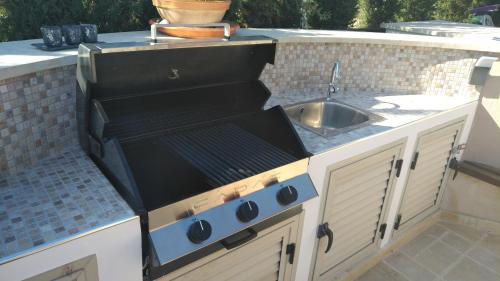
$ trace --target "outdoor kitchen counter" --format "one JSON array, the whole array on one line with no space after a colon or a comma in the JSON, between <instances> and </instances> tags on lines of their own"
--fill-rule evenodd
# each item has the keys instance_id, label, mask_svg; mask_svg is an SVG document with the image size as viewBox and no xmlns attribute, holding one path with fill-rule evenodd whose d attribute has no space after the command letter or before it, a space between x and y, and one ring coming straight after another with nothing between
<instances>
[{"instance_id":1,"label":"outdoor kitchen counter","mask_svg":"<svg viewBox=\"0 0 500 281\"><path fill-rule=\"evenodd\" d=\"M79 147L70 147L54 157L50 157L41 161L32 167L16 175L6 176L0 176L0 265L19 258L119 223L126 221L135 217L134 213L113 187L94 164Z\"/></svg>"},{"instance_id":2,"label":"outdoor kitchen counter","mask_svg":"<svg viewBox=\"0 0 500 281\"><path fill-rule=\"evenodd\" d=\"M344 31L320 30L280 29L256 29L240 29L237 34L242 36L251 35L264 35L277 39L279 43L302 43L306 42L327 43L354 43L377 44L399 46L427 47L500 53L500 42L489 40L469 40L458 38L446 38L431 36L385 33ZM77 49L49 52L36 49L30 44L43 42L41 39L33 39L0 43L0 80L2 80L52 68L76 64ZM99 34L99 40L107 43L128 42L150 42L150 31L135 31L129 32ZM183 39L169 37L173 40L181 40Z\"/></svg>"},{"instance_id":3,"label":"outdoor kitchen counter","mask_svg":"<svg viewBox=\"0 0 500 281\"><path fill-rule=\"evenodd\" d=\"M345 94L335 94L334 98L340 101L382 116L384 120L350 131L332 136L326 138L303 128L297 125L295 127L307 150L314 154L319 154L334 148L396 128L422 119L437 114L441 113L477 100L476 98L454 97L422 95L398 95L359 93L349 93ZM289 105L319 98L324 98L326 94L296 94L292 95L276 95L272 96L266 105L267 108L276 105L281 105L285 107Z\"/></svg>"}]
</instances>

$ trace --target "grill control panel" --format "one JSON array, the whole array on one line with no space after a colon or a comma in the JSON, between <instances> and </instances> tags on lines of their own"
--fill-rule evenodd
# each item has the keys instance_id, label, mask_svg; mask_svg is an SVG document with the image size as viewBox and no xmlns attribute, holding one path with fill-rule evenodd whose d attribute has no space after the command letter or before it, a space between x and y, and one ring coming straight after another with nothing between
<instances>
[{"instance_id":1,"label":"grill control panel","mask_svg":"<svg viewBox=\"0 0 500 281\"><path fill-rule=\"evenodd\" d=\"M154 250L155 258L160 265L164 265L181 257L214 243L218 243L225 238L230 236L278 214L301 204L317 196L316 190L308 174L304 174L273 185L205 211L153 230L149 234Z\"/></svg>"}]
</instances>

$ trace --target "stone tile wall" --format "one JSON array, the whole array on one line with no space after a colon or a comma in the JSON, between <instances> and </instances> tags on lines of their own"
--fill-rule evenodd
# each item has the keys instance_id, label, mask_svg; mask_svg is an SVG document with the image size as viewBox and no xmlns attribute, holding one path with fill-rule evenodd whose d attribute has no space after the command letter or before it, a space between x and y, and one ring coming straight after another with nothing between
<instances>
[{"instance_id":1,"label":"stone tile wall","mask_svg":"<svg viewBox=\"0 0 500 281\"><path fill-rule=\"evenodd\" d=\"M485 53L435 48L393 46L372 44L314 43L278 43L275 65L266 66L261 78L275 95L313 93L325 93L329 82L333 62L338 59L342 64L341 90L347 92L378 92L392 94L470 95L478 95L477 91L467 83L469 73L476 59ZM0 81L0 174L15 173L32 165L40 159L53 154L67 146L76 144L75 99L75 65L51 69L14 78Z\"/></svg>"},{"instance_id":2,"label":"stone tile wall","mask_svg":"<svg viewBox=\"0 0 500 281\"><path fill-rule=\"evenodd\" d=\"M75 98L75 66L67 66L48 70L0 81L0 173L16 173L33 164L39 160L55 153L67 145L76 143Z\"/></svg>"},{"instance_id":3,"label":"stone tile wall","mask_svg":"<svg viewBox=\"0 0 500 281\"><path fill-rule=\"evenodd\" d=\"M394 46L374 44L316 43L288 43L279 45L274 66L267 66L261 78L274 94L313 92L326 92L331 75L331 69L335 61L339 60L342 65L342 77L340 81L341 91L357 93L362 92L396 94L412 94L478 96L476 89L468 84L469 73L478 57L489 54L472 51L467 51L435 48Z\"/></svg>"}]
</instances>

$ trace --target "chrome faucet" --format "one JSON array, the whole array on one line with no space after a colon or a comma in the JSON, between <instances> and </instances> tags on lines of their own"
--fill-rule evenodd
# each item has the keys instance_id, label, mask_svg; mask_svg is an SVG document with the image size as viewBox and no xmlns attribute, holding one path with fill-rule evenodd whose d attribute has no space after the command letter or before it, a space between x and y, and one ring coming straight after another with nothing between
<instances>
[{"instance_id":1,"label":"chrome faucet","mask_svg":"<svg viewBox=\"0 0 500 281\"><path fill-rule=\"evenodd\" d=\"M331 99L332 94L333 94L339 91L339 87L336 86L337 82L335 81L341 78L340 70L341 72L341 65L340 61L336 61L333 66L332 71L331 80L329 84L328 91L327 99Z\"/></svg>"}]
</instances>

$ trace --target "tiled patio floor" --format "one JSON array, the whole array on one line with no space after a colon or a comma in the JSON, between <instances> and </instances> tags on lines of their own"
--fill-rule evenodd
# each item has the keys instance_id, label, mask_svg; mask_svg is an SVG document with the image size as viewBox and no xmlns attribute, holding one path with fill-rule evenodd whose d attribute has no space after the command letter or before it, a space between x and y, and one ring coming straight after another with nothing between
<instances>
[{"instance_id":1,"label":"tiled patio floor","mask_svg":"<svg viewBox=\"0 0 500 281\"><path fill-rule=\"evenodd\" d=\"M500 281L500 236L466 226L447 222L441 222L433 226L404 246L396 251L362 276L356 281Z\"/></svg>"}]
</instances>

